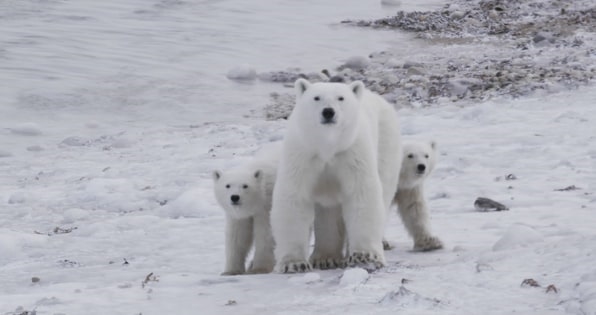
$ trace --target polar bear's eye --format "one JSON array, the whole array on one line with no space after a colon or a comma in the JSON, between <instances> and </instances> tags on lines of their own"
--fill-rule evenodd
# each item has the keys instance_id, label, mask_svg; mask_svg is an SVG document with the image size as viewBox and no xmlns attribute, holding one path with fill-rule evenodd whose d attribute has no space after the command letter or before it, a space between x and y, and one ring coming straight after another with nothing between
<instances>
[{"instance_id":1,"label":"polar bear's eye","mask_svg":"<svg viewBox=\"0 0 596 315\"><path fill-rule=\"evenodd\" d=\"M315 101L319 101L320 99L320 97L319 96L315 96L314 99Z\"/></svg>"},{"instance_id":2,"label":"polar bear's eye","mask_svg":"<svg viewBox=\"0 0 596 315\"><path fill-rule=\"evenodd\" d=\"M225 186L228 190L230 188L230 184L228 184Z\"/></svg>"},{"instance_id":3,"label":"polar bear's eye","mask_svg":"<svg viewBox=\"0 0 596 315\"><path fill-rule=\"evenodd\" d=\"M243 187L243 189L247 189L248 187L248 185L244 184Z\"/></svg>"},{"instance_id":4,"label":"polar bear's eye","mask_svg":"<svg viewBox=\"0 0 596 315\"><path fill-rule=\"evenodd\" d=\"M338 97L339 102L340 101L343 101L345 99L343 98L345 97L342 96Z\"/></svg>"},{"instance_id":5,"label":"polar bear's eye","mask_svg":"<svg viewBox=\"0 0 596 315\"><path fill-rule=\"evenodd\" d=\"M428 153L427 155L426 153L425 158L427 158L428 160L429 157Z\"/></svg>"},{"instance_id":6,"label":"polar bear's eye","mask_svg":"<svg viewBox=\"0 0 596 315\"><path fill-rule=\"evenodd\" d=\"M408 154L408 156L407 157L411 159L412 158L414 157L413 154Z\"/></svg>"}]
</instances>

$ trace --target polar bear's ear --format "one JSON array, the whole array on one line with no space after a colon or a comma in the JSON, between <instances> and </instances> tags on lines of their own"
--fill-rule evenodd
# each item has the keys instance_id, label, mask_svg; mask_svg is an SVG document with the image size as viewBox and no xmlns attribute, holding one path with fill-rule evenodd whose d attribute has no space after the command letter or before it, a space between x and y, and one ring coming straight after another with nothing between
<instances>
[{"instance_id":1,"label":"polar bear's ear","mask_svg":"<svg viewBox=\"0 0 596 315\"><path fill-rule=\"evenodd\" d=\"M221 177L221 172L217 170L214 170L212 176L213 176L213 180L216 181L220 179Z\"/></svg>"},{"instance_id":2,"label":"polar bear's ear","mask_svg":"<svg viewBox=\"0 0 596 315\"><path fill-rule=\"evenodd\" d=\"M349 86L350 90L354 93L357 99L361 99L365 89L364 84L360 81L355 81L349 84Z\"/></svg>"},{"instance_id":3,"label":"polar bear's ear","mask_svg":"<svg viewBox=\"0 0 596 315\"><path fill-rule=\"evenodd\" d=\"M301 78L300 78L295 81L295 89L298 96L300 96L309 88L311 84L308 80Z\"/></svg>"},{"instance_id":4,"label":"polar bear's ear","mask_svg":"<svg viewBox=\"0 0 596 315\"><path fill-rule=\"evenodd\" d=\"M431 140L429 144L430 144L430 147L434 150L436 150L437 146L437 145L436 141L432 140Z\"/></svg>"}]
</instances>

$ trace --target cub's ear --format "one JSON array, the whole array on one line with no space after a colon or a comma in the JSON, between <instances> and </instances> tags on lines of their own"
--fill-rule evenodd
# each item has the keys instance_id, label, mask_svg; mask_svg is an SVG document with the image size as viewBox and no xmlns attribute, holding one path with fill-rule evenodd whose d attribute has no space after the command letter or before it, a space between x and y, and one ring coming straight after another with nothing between
<instances>
[{"instance_id":1,"label":"cub's ear","mask_svg":"<svg viewBox=\"0 0 596 315\"><path fill-rule=\"evenodd\" d=\"M258 180L262 179L262 172L261 170L257 170L256 172L255 170L254 177Z\"/></svg>"},{"instance_id":2,"label":"cub's ear","mask_svg":"<svg viewBox=\"0 0 596 315\"><path fill-rule=\"evenodd\" d=\"M431 148L434 150L436 150L437 146L437 144L435 140L431 140L429 144L430 144Z\"/></svg>"},{"instance_id":3,"label":"cub's ear","mask_svg":"<svg viewBox=\"0 0 596 315\"><path fill-rule=\"evenodd\" d=\"M295 89L298 96L302 96L306 90L310 87L311 83L307 80L302 78L300 78L295 81Z\"/></svg>"},{"instance_id":4,"label":"cub's ear","mask_svg":"<svg viewBox=\"0 0 596 315\"><path fill-rule=\"evenodd\" d=\"M349 86L350 90L354 93L357 99L361 99L363 94L364 94L365 87L363 83L360 81L355 81L349 84Z\"/></svg>"},{"instance_id":5,"label":"cub's ear","mask_svg":"<svg viewBox=\"0 0 596 315\"><path fill-rule=\"evenodd\" d=\"M213 179L215 182L221 178L221 171L217 170L216 170L212 172Z\"/></svg>"}]
</instances>

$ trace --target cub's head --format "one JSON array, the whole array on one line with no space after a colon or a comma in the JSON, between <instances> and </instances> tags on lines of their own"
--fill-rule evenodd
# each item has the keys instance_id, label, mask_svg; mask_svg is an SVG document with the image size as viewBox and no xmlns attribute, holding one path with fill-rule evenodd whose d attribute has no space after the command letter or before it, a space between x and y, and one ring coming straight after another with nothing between
<instances>
[{"instance_id":1,"label":"cub's head","mask_svg":"<svg viewBox=\"0 0 596 315\"><path fill-rule=\"evenodd\" d=\"M436 148L436 144L433 140L426 142L405 142L403 145L403 160L400 174L399 187L402 188L413 188L421 184L426 177L432 172L435 166L437 153Z\"/></svg>"},{"instance_id":2,"label":"cub's head","mask_svg":"<svg viewBox=\"0 0 596 315\"><path fill-rule=\"evenodd\" d=\"M228 215L238 219L247 218L255 214L263 208L263 201L261 185L263 174L262 170L249 170L238 168L225 171L213 171L214 189L215 195L218 202L224 209Z\"/></svg>"},{"instance_id":3,"label":"cub's head","mask_svg":"<svg viewBox=\"0 0 596 315\"><path fill-rule=\"evenodd\" d=\"M333 82L323 82L311 83L304 79L299 79L295 82L296 96L296 101L295 114L300 117L298 118L303 127L326 128L351 124L357 116L360 104L365 88L362 82L358 81L348 84Z\"/></svg>"}]
</instances>

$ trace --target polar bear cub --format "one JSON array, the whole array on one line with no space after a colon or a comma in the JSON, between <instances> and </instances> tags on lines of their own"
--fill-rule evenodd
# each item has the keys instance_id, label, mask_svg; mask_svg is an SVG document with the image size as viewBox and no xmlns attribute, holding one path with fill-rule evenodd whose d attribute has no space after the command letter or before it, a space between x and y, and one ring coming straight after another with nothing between
<instances>
[{"instance_id":1,"label":"polar bear cub","mask_svg":"<svg viewBox=\"0 0 596 315\"><path fill-rule=\"evenodd\" d=\"M275 265L274 254L274 242L271 230L270 219L271 200L281 147L281 143L274 143L260 150L251 162L225 171L213 171L214 190L217 201L225 211L226 217L225 246L226 260L225 269L222 275L234 275L246 273L245 262L248 254L254 243L254 257L248 269L248 273L270 273Z\"/></svg>"},{"instance_id":2,"label":"polar bear cub","mask_svg":"<svg viewBox=\"0 0 596 315\"><path fill-rule=\"evenodd\" d=\"M312 83L299 78L295 83L296 95L296 104L289 119L274 190L271 218L273 233L276 244L275 253L278 272L303 272L311 269L312 265L333 268L344 263L343 245L348 244L347 265L369 268L379 268L385 264L382 242L386 213L392 202L398 182L402 156L399 123L396 110L379 95L367 90L359 80L349 84L324 82ZM315 247L308 261L310 228L314 223ZM344 226L347 240L342 239Z\"/></svg>"},{"instance_id":3,"label":"polar bear cub","mask_svg":"<svg viewBox=\"0 0 596 315\"><path fill-rule=\"evenodd\" d=\"M430 230L429 213L427 202L424 196L424 182L434 169L437 158L437 152L436 143L432 141L423 142L419 141L404 141L403 148L403 161L400 173L398 189L393 202L398 205L398 211L405 226L408 232L414 241L414 251L429 251L439 249L443 247L441 240L437 237L432 235Z\"/></svg>"}]
</instances>

